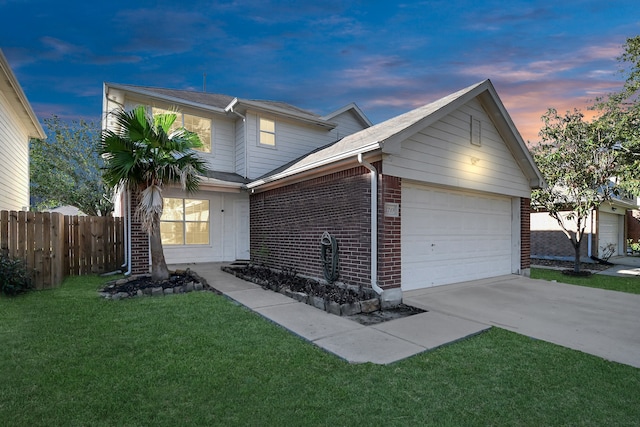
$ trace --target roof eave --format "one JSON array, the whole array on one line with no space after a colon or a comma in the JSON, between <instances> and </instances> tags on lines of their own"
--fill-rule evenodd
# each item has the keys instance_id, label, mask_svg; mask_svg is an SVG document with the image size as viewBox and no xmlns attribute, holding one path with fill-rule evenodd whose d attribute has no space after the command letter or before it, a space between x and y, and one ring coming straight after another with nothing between
<instances>
[{"instance_id":1,"label":"roof eave","mask_svg":"<svg viewBox=\"0 0 640 427\"><path fill-rule=\"evenodd\" d=\"M11 88L18 99L24 112L29 119L29 123L24 123L28 131L29 137L36 138L45 139L46 135L38 119L18 81L1 49L0 50L0 66Z\"/></svg>"},{"instance_id":2,"label":"roof eave","mask_svg":"<svg viewBox=\"0 0 640 427\"><path fill-rule=\"evenodd\" d=\"M291 111L273 106L267 106L262 103L249 100L235 98L234 100L232 108L242 107L246 110L255 110L264 112L274 114L310 124L316 125L326 129L331 130L337 127L337 123L331 122L318 117L315 117L303 114L297 114ZM230 105L225 110L231 107L231 103Z\"/></svg>"},{"instance_id":3,"label":"roof eave","mask_svg":"<svg viewBox=\"0 0 640 427\"><path fill-rule=\"evenodd\" d=\"M356 158L358 154L370 153L381 148L380 143L377 142L334 156L322 159L312 163L305 164L299 167L294 166L286 170L249 183L245 187L250 190L255 189L263 185L288 178L312 170L320 170L324 167L351 158Z\"/></svg>"},{"instance_id":4,"label":"roof eave","mask_svg":"<svg viewBox=\"0 0 640 427\"><path fill-rule=\"evenodd\" d=\"M179 104L205 110L212 111L218 113L225 114L226 110L222 108L216 107L206 104L190 101L184 99L161 94L143 89L109 83L105 83L105 88L112 88L139 95L172 103Z\"/></svg>"}]
</instances>

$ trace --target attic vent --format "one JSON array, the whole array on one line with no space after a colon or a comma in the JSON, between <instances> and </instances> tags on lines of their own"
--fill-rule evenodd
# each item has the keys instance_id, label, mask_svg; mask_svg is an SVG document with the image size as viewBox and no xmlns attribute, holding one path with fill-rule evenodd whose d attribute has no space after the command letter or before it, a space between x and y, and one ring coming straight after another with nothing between
<instances>
[{"instance_id":1,"label":"attic vent","mask_svg":"<svg viewBox=\"0 0 640 427\"><path fill-rule=\"evenodd\" d=\"M473 117L471 117L471 121L470 126L471 126L470 135L470 140L471 144L478 146L481 146L481 122L480 120Z\"/></svg>"}]
</instances>

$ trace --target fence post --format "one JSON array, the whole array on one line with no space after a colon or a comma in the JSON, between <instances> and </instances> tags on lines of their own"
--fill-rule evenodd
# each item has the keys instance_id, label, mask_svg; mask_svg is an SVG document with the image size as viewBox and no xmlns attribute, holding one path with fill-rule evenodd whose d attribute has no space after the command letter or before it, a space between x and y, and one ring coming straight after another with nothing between
<instances>
[{"instance_id":1,"label":"fence post","mask_svg":"<svg viewBox=\"0 0 640 427\"><path fill-rule=\"evenodd\" d=\"M66 234L66 217L59 213L53 213L51 219L51 237L52 263L51 276L52 286L56 287L60 285L68 273L68 247L69 243Z\"/></svg>"}]
</instances>

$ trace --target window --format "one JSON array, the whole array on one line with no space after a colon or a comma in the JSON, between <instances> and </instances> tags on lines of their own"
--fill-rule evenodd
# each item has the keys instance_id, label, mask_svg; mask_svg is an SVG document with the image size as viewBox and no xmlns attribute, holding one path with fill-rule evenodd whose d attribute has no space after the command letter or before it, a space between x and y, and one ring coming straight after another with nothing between
<instances>
[{"instance_id":1,"label":"window","mask_svg":"<svg viewBox=\"0 0 640 427\"><path fill-rule=\"evenodd\" d=\"M266 146L275 147L276 143L275 136L275 121L261 117L259 119L259 143Z\"/></svg>"},{"instance_id":2,"label":"window","mask_svg":"<svg viewBox=\"0 0 640 427\"><path fill-rule=\"evenodd\" d=\"M176 120L169 130L174 131L181 127L183 127L189 131L197 133L204 147L196 149L196 150L204 152L211 153L211 142L212 138L211 125L211 120L193 115L167 110L155 107L152 107L152 115L173 113L177 115Z\"/></svg>"},{"instance_id":3,"label":"window","mask_svg":"<svg viewBox=\"0 0 640 427\"><path fill-rule=\"evenodd\" d=\"M209 244L209 200L170 198L164 198L164 206L160 224L161 237L163 245L205 245Z\"/></svg>"}]
</instances>

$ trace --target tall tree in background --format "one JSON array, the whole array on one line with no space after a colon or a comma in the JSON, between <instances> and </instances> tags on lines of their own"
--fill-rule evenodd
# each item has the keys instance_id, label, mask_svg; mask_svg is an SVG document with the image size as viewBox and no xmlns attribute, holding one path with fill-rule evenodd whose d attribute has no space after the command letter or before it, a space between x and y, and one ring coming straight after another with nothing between
<instances>
[{"instance_id":1,"label":"tall tree in background","mask_svg":"<svg viewBox=\"0 0 640 427\"><path fill-rule=\"evenodd\" d=\"M640 35L628 39L624 45L624 52L618 59L621 66L619 72L625 76L625 81L622 89L596 101L593 107L599 114L595 122L598 132L607 139L611 147L619 152L620 167L618 173L623 188L635 195L640 195L640 53Z\"/></svg>"},{"instance_id":2,"label":"tall tree in background","mask_svg":"<svg viewBox=\"0 0 640 427\"><path fill-rule=\"evenodd\" d=\"M164 257L160 231L160 219L163 208L162 188L168 185L177 185L190 192L196 191L199 185L200 177L206 173L205 162L198 157L193 148L203 147L198 135L183 128L170 132L171 126L176 120L176 114L162 114L150 117L142 105L130 111L119 110L112 113L116 121L116 130L105 130L101 136L100 152L106 160L103 177L109 185L140 193L136 214L141 221L143 227L150 237L150 248L152 260L152 279L156 281L168 279L169 273Z\"/></svg>"},{"instance_id":3,"label":"tall tree in background","mask_svg":"<svg viewBox=\"0 0 640 427\"><path fill-rule=\"evenodd\" d=\"M103 183L101 171L103 161L98 154L100 131L96 122L82 120L69 122L64 121L55 116L44 120L48 136L46 140L34 139L30 141L30 181L31 205L39 210L66 205L72 205L89 215L107 215L113 211L110 188Z\"/></svg>"},{"instance_id":4,"label":"tall tree in background","mask_svg":"<svg viewBox=\"0 0 640 427\"><path fill-rule=\"evenodd\" d=\"M610 148L610 143L607 137L603 137L594 123L586 122L582 113L576 110L560 116L555 109L551 109L542 117L544 125L540 133L542 142L531 150L535 160L549 187L533 190L532 195L532 208L537 209L544 208L559 224L575 251L574 272L580 273L580 250L590 214L604 202L611 199L618 187L609 179L616 174L616 158L618 153Z\"/></svg>"}]
</instances>

